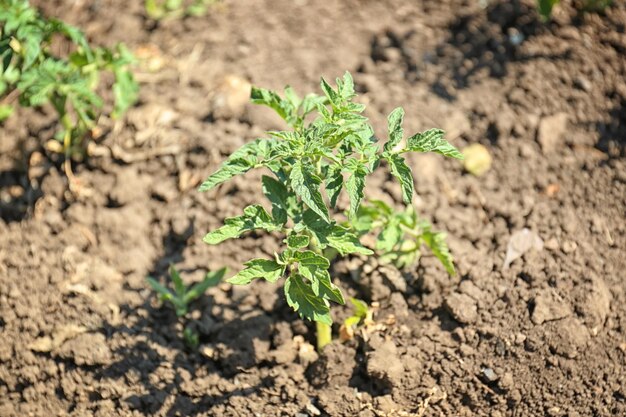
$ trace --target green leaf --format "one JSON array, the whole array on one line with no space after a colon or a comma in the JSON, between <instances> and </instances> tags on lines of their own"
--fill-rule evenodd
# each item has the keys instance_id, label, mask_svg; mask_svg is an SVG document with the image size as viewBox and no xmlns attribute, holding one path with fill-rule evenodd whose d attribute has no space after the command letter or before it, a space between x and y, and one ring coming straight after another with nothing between
<instances>
[{"instance_id":1,"label":"green leaf","mask_svg":"<svg viewBox=\"0 0 626 417\"><path fill-rule=\"evenodd\" d=\"M263 207L259 205L252 205L244 208L244 215L226 219L223 226L209 233L204 237L203 242L210 244L217 244L229 239L238 237L245 232L257 229L262 229L269 232L280 230L283 226L276 223Z\"/></svg>"},{"instance_id":2,"label":"green leaf","mask_svg":"<svg viewBox=\"0 0 626 417\"><path fill-rule=\"evenodd\" d=\"M321 78L321 87L324 93L333 107L335 107L339 105L339 97L336 91L328 84L324 78Z\"/></svg>"},{"instance_id":3,"label":"green leaf","mask_svg":"<svg viewBox=\"0 0 626 417\"><path fill-rule=\"evenodd\" d=\"M369 310L367 303L361 300L351 297L350 300L354 307L354 316L362 319L366 317Z\"/></svg>"},{"instance_id":4,"label":"green leaf","mask_svg":"<svg viewBox=\"0 0 626 417\"><path fill-rule=\"evenodd\" d=\"M350 73L346 71L343 76L343 80L337 79L337 82L339 93L344 100L348 100L355 96L354 85L353 79Z\"/></svg>"},{"instance_id":5,"label":"green leaf","mask_svg":"<svg viewBox=\"0 0 626 417\"><path fill-rule=\"evenodd\" d=\"M221 268L220 270L212 272L208 272L205 277L202 281L193 285L186 293L184 298L184 302L187 303L191 301L196 299L205 293L207 289L216 286L220 283L226 272L226 268Z\"/></svg>"},{"instance_id":6,"label":"green leaf","mask_svg":"<svg viewBox=\"0 0 626 417\"><path fill-rule=\"evenodd\" d=\"M178 271L173 264L170 264L169 273L173 282L175 291L178 298L183 298L186 292L186 288L182 279Z\"/></svg>"},{"instance_id":7,"label":"green leaf","mask_svg":"<svg viewBox=\"0 0 626 417\"><path fill-rule=\"evenodd\" d=\"M255 87L253 86L251 90L251 101L255 104L259 104L267 106L273 109L277 114L291 125L297 119L296 108L289 100L284 100L275 92L262 88Z\"/></svg>"},{"instance_id":8,"label":"green leaf","mask_svg":"<svg viewBox=\"0 0 626 417\"><path fill-rule=\"evenodd\" d=\"M311 251L305 251L301 252L295 252L294 257L298 263L298 272L311 281L311 288L316 296L327 298L340 304L344 304L343 296L340 290L331 282L328 270L330 263L326 258Z\"/></svg>"},{"instance_id":9,"label":"green leaf","mask_svg":"<svg viewBox=\"0 0 626 417\"><path fill-rule=\"evenodd\" d=\"M430 129L426 131L412 136L407 141L407 149L412 151L421 152L435 152L450 157L458 159L463 159L462 153L447 141L443 139L444 131L440 129Z\"/></svg>"},{"instance_id":10,"label":"green leaf","mask_svg":"<svg viewBox=\"0 0 626 417\"><path fill-rule=\"evenodd\" d=\"M1 122L5 120L12 115L12 114L14 110L13 106L9 105L0 105L0 122Z\"/></svg>"},{"instance_id":11,"label":"green leaf","mask_svg":"<svg viewBox=\"0 0 626 417\"><path fill-rule=\"evenodd\" d=\"M371 255L373 252L361 244L357 236L352 233L347 229L339 226L335 226L330 234L326 236L327 241L329 246L333 247L335 249L343 256L348 254L355 253L366 255Z\"/></svg>"},{"instance_id":12,"label":"green leaf","mask_svg":"<svg viewBox=\"0 0 626 417\"><path fill-rule=\"evenodd\" d=\"M114 72L115 76L115 83L113 84L114 100L115 98L114 110L112 114L113 118L118 118L126 112L138 99L139 87L130 71L125 69L116 68Z\"/></svg>"},{"instance_id":13,"label":"green leaf","mask_svg":"<svg viewBox=\"0 0 626 417\"><path fill-rule=\"evenodd\" d=\"M293 165L290 177L291 187L307 206L316 213L324 220L329 223L330 221L328 210L322 197L320 190L321 179L315 174L313 166L309 163L304 162L300 160Z\"/></svg>"},{"instance_id":14,"label":"green leaf","mask_svg":"<svg viewBox=\"0 0 626 417\"><path fill-rule=\"evenodd\" d=\"M403 236L402 230L397 217L392 217L384 226L378 236L376 244L376 249L386 252L392 251L395 246L399 244Z\"/></svg>"},{"instance_id":15,"label":"green leaf","mask_svg":"<svg viewBox=\"0 0 626 417\"><path fill-rule=\"evenodd\" d=\"M263 175L262 180L263 191L265 195L272 204L272 215L277 223L284 224L287 222L287 214L289 205L288 201L289 197L289 192L284 184L274 178Z\"/></svg>"},{"instance_id":16,"label":"green leaf","mask_svg":"<svg viewBox=\"0 0 626 417\"><path fill-rule=\"evenodd\" d=\"M310 285L305 282L302 276L298 274L293 274L285 281L284 290L288 305L292 307L299 315L312 321L317 321L328 325L332 325L332 320L329 307L326 301L322 298L315 295Z\"/></svg>"},{"instance_id":17,"label":"green leaf","mask_svg":"<svg viewBox=\"0 0 626 417\"><path fill-rule=\"evenodd\" d=\"M293 235L289 235L285 241L290 249L299 249L307 247L309 245L310 239L308 236L304 235L295 235L291 234Z\"/></svg>"},{"instance_id":18,"label":"green leaf","mask_svg":"<svg viewBox=\"0 0 626 417\"><path fill-rule=\"evenodd\" d=\"M237 175L242 174L250 170L253 166L250 162L244 159L229 159L214 173L206 180L201 185L199 189L200 192L205 192L226 181Z\"/></svg>"},{"instance_id":19,"label":"green leaf","mask_svg":"<svg viewBox=\"0 0 626 417\"><path fill-rule=\"evenodd\" d=\"M346 183L346 187L350 200L350 217L353 218L356 214L364 196L365 178L368 172L364 164L360 163L356 163L351 169L351 174Z\"/></svg>"},{"instance_id":20,"label":"green leaf","mask_svg":"<svg viewBox=\"0 0 626 417\"><path fill-rule=\"evenodd\" d=\"M147 277L147 281L154 291L158 293L162 301L167 301L171 300L174 296L170 291L170 290L151 277Z\"/></svg>"},{"instance_id":21,"label":"green leaf","mask_svg":"<svg viewBox=\"0 0 626 417\"><path fill-rule=\"evenodd\" d=\"M398 179L400 183L402 191L404 203L409 204L411 203L414 189L413 177L410 168L406 164L404 158L403 158L396 154L389 154L386 158L389 164L392 175Z\"/></svg>"},{"instance_id":22,"label":"green leaf","mask_svg":"<svg viewBox=\"0 0 626 417\"><path fill-rule=\"evenodd\" d=\"M326 178L326 191L329 197L331 207L336 207L336 203L341 191L343 184L344 178L343 180L342 170L341 166L334 166L328 169L328 174Z\"/></svg>"},{"instance_id":23,"label":"green leaf","mask_svg":"<svg viewBox=\"0 0 626 417\"><path fill-rule=\"evenodd\" d=\"M262 278L273 283L280 279L284 271L284 266L278 264L275 260L261 259L254 259L245 263L246 268L227 280L227 282L236 285L248 285L253 279Z\"/></svg>"},{"instance_id":24,"label":"green leaf","mask_svg":"<svg viewBox=\"0 0 626 417\"><path fill-rule=\"evenodd\" d=\"M430 249L433 253L440 261L450 275L455 275L456 273L454 266L453 259L446 242L446 233L442 232L433 232L429 230L425 230L422 235L424 242Z\"/></svg>"},{"instance_id":25,"label":"green leaf","mask_svg":"<svg viewBox=\"0 0 626 417\"><path fill-rule=\"evenodd\" d=\"M403 130L402 126L404 114L403 108L399 107L391 112L388 117L388 124L389 138L388 142L384 146L384 152L390 152L399 144L403 137Z\"/></svg>"}]
</instances>

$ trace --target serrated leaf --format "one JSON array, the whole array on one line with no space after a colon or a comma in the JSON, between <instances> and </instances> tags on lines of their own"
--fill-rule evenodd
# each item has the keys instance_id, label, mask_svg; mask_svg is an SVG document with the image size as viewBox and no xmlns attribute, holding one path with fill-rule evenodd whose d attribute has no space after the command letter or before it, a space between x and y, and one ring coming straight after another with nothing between
<instances>
[{"instance_id":1,"label":"serrated leaf","mask_svg":"<svg viewBox=\"0 0 626 417\"><path fill-rule=\"evenodd\" d=\"M332 320L329 307L327 303L323 298L316 296L309 284L304 281L303 277L298 274L292 274L286 281L284 287L285 294L288 305L294 309L301 316L309 320L323 323L328 325L332 325Z\"/></svg>"},{"instance_id":2,"label":"serrated leaf","mask_svg":"<svg viewBox=\"0 0 626 417\"><path fill-rule=\"evenodd\" d=\"M384 148L384 152L390 152L399 144L403 137L403 130L402 126L404 114L403 108L399 107L391 112L388 117L388 125L389 139L387 143L385 143Z\"/></svg>"},{"instance_id":3,"label":"serrated leaf","mask_svg":"<svg viewBox=\"0 0 626 417\"><path fill-rule=\"evenodd\" d=\"M346 188L350 201L350 206L349 213L351 218L355 216L363 198L364 198L365 178L367 174L366 166L361 163L357 163L351 170L351 174L346 183Z\"/></svg>"},{"instance_id":4,"label":"serrated leaf","mask_svg":"<svg viewBox=\"0 0 626 417\"><path fill-rule=\"evenodd\" d=\"M343 77L343 81L342 79L340 84L338 79L337 85L341 84L339 90L341 97L345 100L351 99L355 95L353 78L350 73L346 71Z\"/></svg>"},{"instance_id":5,"label":"serrated leaf","mask_svg":"<svg viewBox=\"0 0 626 417\"><path fill-rule=\"evenodd\" d=\"M287 216L289 205L288 198L289 200L289 192L284 184L276 179L268 176L263 176L262 181L263 191L265 195L272 204L272 216L277 223L284 224L287 222Z\"/></svg>"},{"instance_id":6,"label":"serrated leaf","mask_svg":"<svg viewBox=\"0 0 626 417\"><path fill-rule=\"evenodd\" d=\"M271 108L282 118L286 120L296 111L292 104L287 101L282 100L278 94L273 91L253 86L251 89L251 101L255 104L259 104L267 106Z\"/></svg>"},{"instance_id":7,"label":"serrated leaf","mask_svg":"<svg viewBox=\"0 0 626 417\"><path fill-rule=\"evenodd\" d=\"M407 141L407 149L418 152L435 152L450 157L458 159L463 159L462 153L447 141L443 137L445 132L440 129L430 129L426 131L412 136Z\"/></svg>"},{"instance_id":8,"label":"serrated leaf","mask_svg":"<svg viewBox=\"0 0 626 417\"><path fill-rule=\"evenodd\" d=\"M303 235L289 235L286 240L286 242L289 248L294 249L299 249L307 247L309 244L310 240L309 236Z\"/></svg>"},{"instance_id":9,"label":"serrated leaf","mask_svg":"<svg viewBox=\"0 0 626 417\"><path fill-rule=\"evenodd\" d=\"M112 114L112 118L120 118L131 106L135 104L138 98L139 90L139 86L135 81L132 73L128 70L124 68L118 68L116 67L114 71L115 79L115 83L113 84L114 100L114 110Z\"/></svg>"},{"instance_id":10,"label":"serrated leaf","mask_svg":"<svg viewBox=\"0 0 626 417\"><path fill-rule=\"evenodd\" d=\"M327 298L341 304L345 303L342 293L337 287L332 284L328 270L330 263L326 258L311 251L304 251L302 252L295 252L294 257L298 263L298 272L311 281L311 287L315 295L323 298Z\"/></svg>"},{"instance_id":11,"label":"serrated leaf","mask_svg":"<svg viewBox=\"0 0 626 417\"><path fill-rule=\"evenodd\" d=\"M333 107L334 107L340 104L339 101L339 97L336 91L328 84L324 78L321 78L321 87L324 93Z\"/></svg>"},{"instance_id":12,"label":"serrated leaf","mask_svg":"<svg viewBox=\"0 0 626 417\"><path fill-rule=\"evenodd\" d=\"M392 217L384 226L378 236L376 244L376 248L381 251L388 252L392 251L395 246L400 243L403 235L402 230L397 218Z\"/></svg>"},{"instance_id":13,"label":"serrated leaf","mask_svg":"<svg viewBox=\"0 0 626 417\"><path fill-rule=\"evenodd\" d=\"M226 280L229 283L236 285L248 285L253 279L262 278L273 283L280 279L284 271L284 266L280 265L275 260L261 259L254 259L245 263L246 268L241 271L232 277Z\"/></svg>"},{"instance_id":14,"label":"serrated leaf","mask_svg":"<svg viewBox=\"0 0 626 417\"><path fill-rule=\"evenodd\" d=\"M345 300L342 293L340 289L332 283L329 272L326 270L320 270L314 277L311 281L311 287L314 293L319 296L326 299L333 301L340 304L345 304Z\"/></svg>"},{"instance_id":15,"label":"serrated leaf","mask_svg":"<svg viewBox=\"0 0 626 417\"><path fill-rule=\"evenodd\" d=\"M209 233L204 237L203 242L210 244L217 244L229 239L238 237L245 232L257 229L262 229L269 232L280 230L283 226L276 223L263 207L259 205L252 205L245 208L244 215L228 218L224 221L224 225L216 230Z\"/></svg>"},{"instance_id":16,"label":"serrated leaf","mask_svg":"<svg viewBox=\"0 0 626 417\"><path fill-rule=\"evenodd\" d=\"M414 188L413 177L410 168L406 164L404 158L396 154L389 154L386 158L389 164L392 175L398 179L400 183L402 191L404 204L411 204Z\"/></svg>"},{"instance_id":17,"label":"serrated leaf","mask_svg":"<svg viewBox=\"0 0 626 417\"><path fill-rule=\"evenodd\" d=\"M298 160L293 166L290 175L291 186L294 191L308 207L320 216L325 222L330 222L329 214L320 190L321 180L318 176L314 174L314 167L309 163L304 163Z\"/></svg>"},{"instance_id":18,"label":"serrated leaf","mask_svg":"<svg viewBox=\"0 0 626 417\"><path fill-rule=\"evenodd\" d=\"M446 270L451 275L455 275L456 273L454 266L453 259L446 242L446 233L442 232L434 232L427 230L425 230L422 235L423 241L440 261Z\"/></svg>"},{"instance_id":19,"label":"serrated leaf","mask_svg":"<svg viewBox=\"0 0 626 417\"><path fill-rule=\"evenodd\" d=\"M353 253L356 253L366 255L370 255L374 253L371 250L363 246L356 235L355 235L348 230L339 226L335 226L330 234L326 235L327 244L335 249L343 256Z\"/></svg>"},{"instance_id":20,"label":"serrated leaf","mask_svg":"<svg viewBox=\"0 0 626 417\"><path fill-rule=\"evenodd\" d=\"M250 170L253 166L250 162L244 159L229 159L215 172L212 174L203 182L199 188L200 192L208 191L220 184L232 178L237 175L242 174Z\"/></svg>"},{"instance_id":21,"label":"serrated leaf","mask_svg":"<svg viewBox=\"0 0 626 417\"><path fill-rule=\"evenodd\" d=\"M343 184L344 178L343 180L342 170L341 166L334 166L329 168L328 173L326 180L326 191L328 195L330 202L331 207L336 207L336 203L341 191Z\"/></svg>"}]
</instances>

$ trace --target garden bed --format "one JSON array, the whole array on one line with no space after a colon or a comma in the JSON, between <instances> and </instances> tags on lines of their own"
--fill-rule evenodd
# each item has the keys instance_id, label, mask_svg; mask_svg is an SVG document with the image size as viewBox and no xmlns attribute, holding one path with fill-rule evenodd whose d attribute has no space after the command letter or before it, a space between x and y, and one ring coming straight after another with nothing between
<instances>
[{"instance_id":1,"label":"garden bed","mask_svg":"<svg viewBox=\"0 0 626 417\"><path fill-rule=\"evenodd\" d=\"M475 1L226 1L211 8L206 16L158 22L146 18L141 2L39 2L46 12L83 28L92 42L108 45L123 40L139 57L140 102L119 122L105 120L89 161L74 167L79 189L69 193L60 163L42 147L53 135L53 113L22 109L2 126L0 143L0 416L88 415L229 416L327 415L334 416L605 416L626 414L626 298L624 280L626 241L626 33L626 6L618 1L603 14L578 14L566 4L555 12L553 23L541 23L531 1L492 1L485 10ZM270 234L257 234L216 246L204 245L201 237L264 196L254 185L262 173L251 172L205 194L196 187L242 144L284 125L266 109L242 103L243 80L276 90L288 83L301 93L318 90L319 75L332 79L349 70L377 134L385 134L386 116L397 104L405 107L407 132L441 126L456 147L482 142L493 156L493 167L481 178L465 173L460 162L429 155L408 157L416 179L418 213L446 232L459 274L451 278L433 257L424 256L417 267L404 271L353 256L333 265L335 281L348 295L378 303L374 325L346 343L334 342L318 355L311 348L314 326L300 320L287 304L280 287L261 281L244 288L221 284L193 305L192 325L200 333L200 350L186 348L174 311L158 305L145 276L164 277L173 262L189 283L225 265L235 272L250 258L272 256L280 241ZM512 234L526 228L538 234L544 245L502 267ZM367 195L401 203L399 186L380 171L367 185ZM334 306L336 323L349 314L349 307Z\"/></svg>"}]
</instances>

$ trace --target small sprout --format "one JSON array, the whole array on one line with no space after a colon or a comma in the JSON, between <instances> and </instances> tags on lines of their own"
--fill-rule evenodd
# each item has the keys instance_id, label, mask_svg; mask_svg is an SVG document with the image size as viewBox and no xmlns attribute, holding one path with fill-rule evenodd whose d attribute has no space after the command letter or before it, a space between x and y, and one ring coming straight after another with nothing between
<instances>
[{"instance_id":1,"label":"small sprout","mask_svg":"<svg viewBox=\"0 0 626 417\"><path fill-rule=\"evenodd\" d=\"M194 330L190 327L188 326L184 328L183 335L183 339L185 343L190 349L195 350L198 348L199 344L199 334Z\"/></svg>"},{"instance_id":2,"label":"small sprout","mask_svg":"<svg viewBox=\"0 0 626 417\"><path fill-rule=\"evenodd\" d=\"M205 277L201 282L197 283L190 287L185 286L179 273L173 265L171 265L169 271L174 286L173 290L167 288L151 277L146 278L148 282L154 291L158 293L161 301L171 303L175 310L177 316L182 317L187 314L189 305L192 301L203 295L208 288L213 287L219 284L226 272L226 267L217 271L207 273Z\"/></svg>"},{"instance_id":3,"label":"small sprout","mask_svg":"<svg viewBox=\"0 0 626 417\"><path fill-rule=\"evenodd\" d=\"M373 324L373 312L364 301L354 298L349 298L353 306L354 314L351 316L345 319L339 330L340 340L343 342L353 339L355 330L359 325L368 326Z\"/></svg>"},{"instance_id":4,"label":"small sprout","mask_svg":"<svg viewBox=\"0 0 626 417\"><path fill-rule=\"evenodd\" d=\"M462 160L462 154L444 138L444 132L439 129L431 129L405 138L403 127L404 109L396 108L388 117L388 137L383 146L379 145L367 118L362 115L365 105L353 101L356 96L352 76L347 72L333 87L325 79L321 80L322 95L310 94L300 98L290 87L285 88L283 98L275 92L261 88L252 87L252 102L270 107L288 124L289 130L268 132L268 137L256 139L237 150L200 186L200 191L209 191L236 176L258 168L267 170L260 183L270 205L269 210L259 204L246 207L242 215L226 219L223 226L207 234L204 239L206 243L214 245L255 230L281 233L285 245L270 259L251 259L242 270L227 281L235 285L246 285L259 278L275 283L282 279L286 301L301 317L317 322L318 350L331 340L331 325L330 302L345 304L341 290L332 280L329 270L335 255L347 256L351 254L372 255L378 249L393 261L403 265L413 262L419 257L419 247L423 244L429 247L450 273L454 273L452 259L444 240L444 234L432 232L428 223L418 221L412 209L399 213L376 202L367 203L364 192L367 177L380 167L386 167L400 183L403 201L407 206L411 206L414 190L414 177L403 155L408 152L432 152ZM376 248L366 247L359 239L376 227L381 230ZM344 214L337 206L341 192L347 193L349 204ZM404 245L404 234L411 236L412 241ZM370 208L369 218L364 218L363 211Z\"/></svg>"}]
</instances>

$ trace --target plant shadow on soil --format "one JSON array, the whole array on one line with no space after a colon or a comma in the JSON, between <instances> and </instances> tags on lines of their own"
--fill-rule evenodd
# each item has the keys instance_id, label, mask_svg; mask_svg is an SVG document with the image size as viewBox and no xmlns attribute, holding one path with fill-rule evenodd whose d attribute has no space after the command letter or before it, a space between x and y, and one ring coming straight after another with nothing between
<instances>
[{"instance_id":1,"label":"plant shadow on soil","mask_svg":"<svg viewBox=\"0 0 626 417\"><path fill-rule=\"evenodd\" d=\"M191 350L183 342L181 321L170 306L164 304L156 307L152 304L155 294L150 292L148 298L139 306L125 304L120 306L120 313L133 325L105 323L103 327L108 339L122 333L133 343L113 350L114 356L121 359L103 367L94 369L94 376L99 379L115 380L136 377L147 393L143 395L131 395L125 399L131 408L148 413L154 413L161 410L167 398L175 394L176 400L169 408L165 416L195 416L207 408L227 402L232 396L247 396L265 387L272 387L272 377L262 377L258 383L246 388L236 389L217 395L197 395L200 399L195 402L193 396L181 395L181 385L200 374L208 378L212 376L231 378L253 367L264 365L255 360L255 339L270 343L272 318L265 314L248 314L234 319L223 314L227 310L235 311L239 308L236 301L219 305L216 315L210 308L216 304L214 297L206 293L199 299L191 303L189 316L195 310L199 310L202 315L199 320L187 320L197 331L200 326L200 344L218 344L218 359L208 359L197 351ZM184 240L171 231L163 237L164 255L155 261L150 275L156 277L169 277L167 272L169 264L183 261ZM174 373L174 377L165 375L159 367L170 366L169 371ZM173 358L162 354L166 351L175 352ZM277 305L275 310L280 312L282 305ZM184 276L188 271L181 269L180 273ZM190 376L186 378L181 375L183 371Z\"/></svg>"},{"instance_id":2,"label":"plant shadow on soil","mask_svg":"<svg viewBox=\"0 0 626 417\"><path fill-rule=\"evenodd\" d=\"M459 16L448 27L449 35L428 54L430 62L443 69L430 82L431 91L441 98L451 102L456 100L454 90L469 88L479 72L486 71L490 78L502 79L508 76L509 64L515 62L524 62L538 59L565 60L571 56L569 50L559 54L547 53L524 54L520 49L521 44L531 38L549 29L548 24L541 23L535 10L518 0L490 4L486 9L479 12ZM413 77L418 82L420 74L416 73Z\"/></svg>"}]
</instances>

